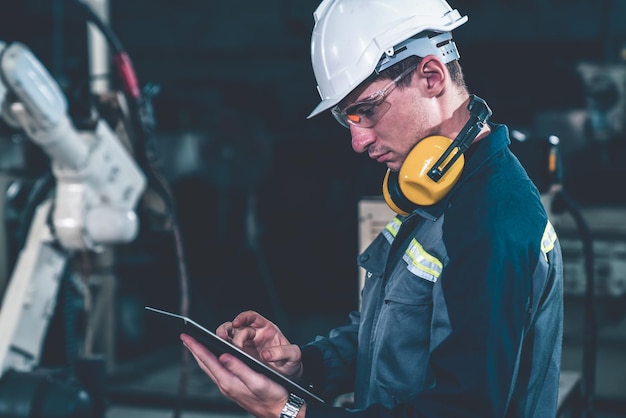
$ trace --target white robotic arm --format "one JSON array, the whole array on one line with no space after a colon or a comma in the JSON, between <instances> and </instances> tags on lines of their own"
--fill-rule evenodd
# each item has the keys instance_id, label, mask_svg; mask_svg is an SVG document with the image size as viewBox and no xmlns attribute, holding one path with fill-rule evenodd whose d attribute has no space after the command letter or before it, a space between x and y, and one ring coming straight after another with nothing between
<instances>
[{"instance_id":1,"label":"white robotic arm","mask_svg":"<svg viewBox=\"0 0 626 418\"><path fill-rule=\"evenodd\" d=\"M28 371L37 364L48 323L54 309L60 276L69 254L76 251L97 251L105 245L133 241L138 231L138 221L134 210L146 186L146 178L132 157L104 121L99 121L93 131L76 131L69 118L66 99L54 79L27 47L20 43L4 44L0 41L0 114L7 123L16 128L24 130L34 143L38 144L51 159L53 173L56 179L56 189L54 197L40 205L32 222L26 244L20 253L0 307L0 375L9 368Z\"/></svg>"},{"instance_id":2,"label":"white robotic arm","mask_svg":"<svg viewBox=\"0 0 626 418\"><path fill-rule=\"evenodd\" d=\"M146 186L145 176L105 122L99 120L93 132L77 132L73 127L67 113L67 102L55 81L27 47L18 43L13 43L0 52L0 84L4 83L7 90L2 108L2 117L9 123L24 130L35 143L39 145L51 159L53 171L57 181L57 194L53 219L54 233L62 247L68 250L97 249L97 245L131 241L137 234L137 220L133 211ZM2 87L0 87L0 102L2 102Z\"/></svg>"}]
</instances>

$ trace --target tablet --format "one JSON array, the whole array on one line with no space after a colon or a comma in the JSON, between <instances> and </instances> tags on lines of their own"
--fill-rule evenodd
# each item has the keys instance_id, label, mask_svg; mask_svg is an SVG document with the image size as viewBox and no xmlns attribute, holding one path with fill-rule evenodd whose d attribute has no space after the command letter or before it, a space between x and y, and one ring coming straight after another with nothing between
<instances>
[{"instance_id":1,"label":"tablet","mask_svg":"<svg viewBox=\"0 0 626 418\"><path fill-rule=\"evenodd\" d=\"M184 333L191 336L212 352L218 356L223 353L229 353L240 359L249 367L257 372L266 376L285 387L287 390L303 398L308 402L314 402L324 403L325 401L306 388L276 371L229 342L223 339L187 317L158 309L146 306L145 309L151 312L162 315L167 318L171 319L176 330L180 333Z\"/></svg>"}]
</instances>

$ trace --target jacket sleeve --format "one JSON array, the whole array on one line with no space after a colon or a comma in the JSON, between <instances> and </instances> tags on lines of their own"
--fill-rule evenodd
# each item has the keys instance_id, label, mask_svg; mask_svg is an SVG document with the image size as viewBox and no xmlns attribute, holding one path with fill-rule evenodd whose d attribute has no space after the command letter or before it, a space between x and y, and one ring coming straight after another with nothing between
<instances>
[{"instance_id":1,"label":"jacket sleeve","mask_svg":"<svg viewBox=\"0 0 626 418\"><path fill-rule=\"evenodd\" d=\"M324 399L329 400L353 390L356 370L357 345L360 314L355 311L349 315L350 319L349 324L335 328L329 333L328 337L319 337L302 347L302 359L304 367L303 382L311 388L313 392Z\"/></svg>"}]
</instances>

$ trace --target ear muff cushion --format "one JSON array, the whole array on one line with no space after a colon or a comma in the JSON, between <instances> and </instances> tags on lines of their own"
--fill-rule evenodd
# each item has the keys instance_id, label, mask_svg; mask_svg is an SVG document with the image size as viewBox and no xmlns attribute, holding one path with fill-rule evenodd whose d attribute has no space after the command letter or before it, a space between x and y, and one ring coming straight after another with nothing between
<instances>
[{"instance_id":1,"label":"ear muff cushion","mask_svg":"<svg viewBox=\"0 0 626 418\"><path fill-rule=\"evenodd\" d=\"M442 136L431 136L423 139L410 151L399 172L398 183L403 196L409 201L417 205L426 206L434 204L441 200L450 190L458 180L462 172L464 164L464 156L460 156L437 183L427 175L429 171L452 143L452 139ZM445 165L458 149L452 152L443 165Z\"/></svg>"},{"instance_id":2,"label":"ear muff cushion","mask_svg":"<svg viewBox=\"0 0 626 418\"><path fill-rule=\"evenodd\" d=\"M383 183L383 196L388 206L395 212L401 215L408 215L417 206L411 202L403 195L398 182L398 172L395 172L388 169L385 175Z\"/></svg>"}]
</instances>

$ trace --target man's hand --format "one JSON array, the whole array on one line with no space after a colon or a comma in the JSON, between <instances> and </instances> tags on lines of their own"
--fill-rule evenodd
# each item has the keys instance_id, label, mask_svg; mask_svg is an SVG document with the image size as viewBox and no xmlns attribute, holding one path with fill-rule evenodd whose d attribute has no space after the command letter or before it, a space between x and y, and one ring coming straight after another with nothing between
<instances>
[{"instance_id":1,"label":"man's hand","mask_svg":"<svg viewBox=\"0 0 626 418\"><path fill-rule=\"evenodd\" d=\"M302 374L301 351L299 346L290 343L276 325L255 311L247 311L239 314L232 322L225 322L217 328L216 334L222 338L226 339L252 356L267 364L280 373L291 379L298 379Z\"/></svg>"},{"instance_id":2,"label":"man's hand","mask_svg":"<svg viewBox=\"0 0 626 418\"><path fill-rule=\"evenodd\" d=\"M193 355L201 369L214 381L222 394L235 402L241 407L256 417L261 418L277 418L286 402L289 394L285 388L267 377L252 370L237 358L227 353L223 354L218 358L201 344L188 335L182 334L180 338ZM303 418L306 405L301 410L299 416Z\"/></svg>"}]
</instances>

